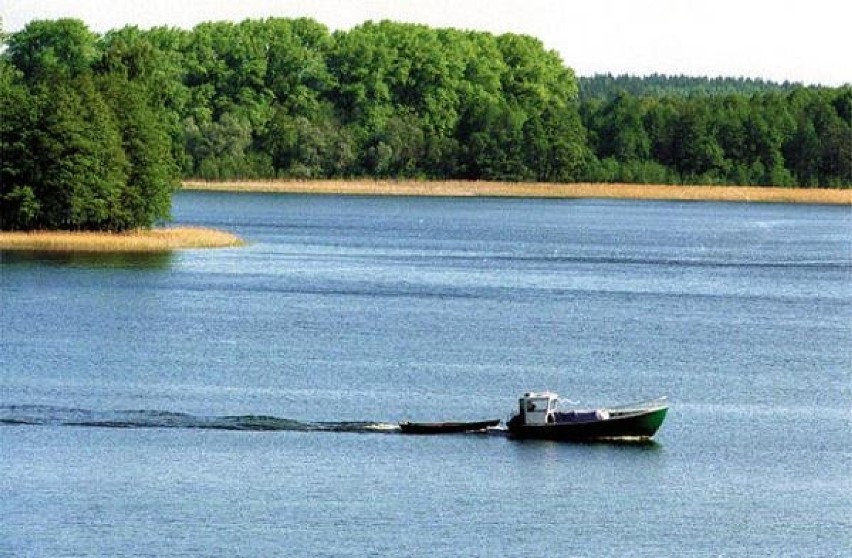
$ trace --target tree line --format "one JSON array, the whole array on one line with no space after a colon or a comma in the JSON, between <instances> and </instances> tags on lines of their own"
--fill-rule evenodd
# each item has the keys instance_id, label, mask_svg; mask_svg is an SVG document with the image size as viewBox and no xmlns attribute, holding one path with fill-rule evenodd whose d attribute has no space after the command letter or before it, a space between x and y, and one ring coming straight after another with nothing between
<instances>
[{"instance_id":1,"label":"tree line","mask_svg":"<svg viewBox=\"0 0 852 558\"><path fill-rule=\"evenodd\" d=\"M641 97L699 96L738 95L750 96L757 93L776 92L785 93L805 86L801 83L787 81L779 83L758 78L728 77L697 77L681 75L673 75L653 74L645 76L635 76L628 74L614 75L609 72L585 77L579 77L580 97L581 102L596 99L610 100L621 92ZM822 88L816 85L811 88Z\"/></svg>"},{"instance_id":2,"label":"tree line","mask_svg":"<svg viewBox=\"0 0 852 558\"><path fill-rule=\"evenodd\" d=\"M1 228L90 228L116 230L149 225L168 216L170 197L181 176L208 179L267 178L406 178L526 181L601 181L846 186L852 184L852 88L809 88L752 81L740 90L704 94L682 80L651 76L644 91L625 79L578 80L555 52L529 36L442 29L384 21L335 32L310 19L272 19L198 24L194 29L124 27L96 36L79 20L36 21L8 37L0 61L0 223Z\"/></svg>"},{"instance_id":3,"label":"tree line","mask_svg":"<svg viewBox=\"0 0 852 558\"><path fill-rule=\"evenodd\" d=\"M638 97L621 91L609 100L593 99L581 104L580 108L590 147L596 155L586 171L592 180L608 182L724 184L820 187L849 187L852 182L852 87L838 88L797 88L788 92L771 91L746 95L735 94L696 96Z\"/></svg>"}]
</instances>

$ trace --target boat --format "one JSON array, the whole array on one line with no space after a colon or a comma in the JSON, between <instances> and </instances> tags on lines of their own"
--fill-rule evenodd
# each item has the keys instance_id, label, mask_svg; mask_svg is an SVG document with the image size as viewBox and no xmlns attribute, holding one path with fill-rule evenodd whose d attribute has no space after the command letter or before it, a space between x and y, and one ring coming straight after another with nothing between
<instances>
[{"instance_id":1,"label":"boat","mask_svg":"<svg viewBox=\"0 0 852 558\"><path fill-rule=\"evenodd\" d=\"M664 397L638 403L607 408L589 409L572 409L563 411L559 409L559 397L555 392L526 392L520 397L518 412L508 420L506 426L510 437L521 439L539 439L561 441L632 440L648 440L654 436L662 424L668 411L668 404Z\"/></svg>"},{"instance_id":2,"label":"boat","mask_svg":"<svg viewBox=\"0 0 852 558\"><path fill-rule=\"evenodd\" d=\"M470 422L415 422L405 421L398 424L403 433L412 434L444 434L470 432L485 431L487 428L496 426L500 423L500 419L487 420Z\"/></svg>"}]
</instances>

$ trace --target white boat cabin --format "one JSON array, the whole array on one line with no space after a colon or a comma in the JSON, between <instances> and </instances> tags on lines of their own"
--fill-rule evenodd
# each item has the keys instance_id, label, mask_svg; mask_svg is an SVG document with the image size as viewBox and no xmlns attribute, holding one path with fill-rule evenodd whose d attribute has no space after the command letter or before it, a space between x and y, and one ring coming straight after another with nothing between
<instances>
[{"instance_id":1,"label":"white boat cabin","mask_svg":"<svg viewBox=\"0 0 852 558\"><path fill-rule=\"evenodd\" d=\"M526 392L519 400L519 415L521 424L533 426L543 425L603 421L612 418L608 409L572 409L561 411L558 408L559 396L555 393L546 391L544 392Z\"/></svg>"},{"instance_id":2,"label":"white boat cabin","mask_svg":"<svg viewBox=\"0 0 852 558\"><path fill-rule=\"evenodd\" d=\"M519 400L519 409L523 424L530 425L540 425L555 423L558 403L558 394L551 392L526 392Z\"/></svg>"}]
</instances>

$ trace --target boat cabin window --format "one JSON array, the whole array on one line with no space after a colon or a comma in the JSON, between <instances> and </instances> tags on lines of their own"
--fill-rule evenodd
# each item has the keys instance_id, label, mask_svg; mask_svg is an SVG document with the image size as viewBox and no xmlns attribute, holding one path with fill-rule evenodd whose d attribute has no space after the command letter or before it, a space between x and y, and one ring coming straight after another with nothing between
<instances>
[{"instance_id":1,"label":"boat cabin window","mask_svg":"<svg viewBox=\"0 0 852 558\"><path fill-rule=\"evenodd\" d=\"M548 405L550 400L547 398L532 398L526 400L526 412L544 412L548 410Z\"/></svg>"}]
</instances>

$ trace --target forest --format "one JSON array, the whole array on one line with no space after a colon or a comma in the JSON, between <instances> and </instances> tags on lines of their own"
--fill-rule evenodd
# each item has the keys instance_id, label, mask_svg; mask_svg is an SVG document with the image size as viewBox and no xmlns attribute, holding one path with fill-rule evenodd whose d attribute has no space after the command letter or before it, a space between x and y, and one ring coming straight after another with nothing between
<instances>
[{"instance_id":1,"label":"forest","mask_svg":"<svg viewBox=\"0 0 852 558\"><path fill-rule=\"evenodd\" d=\"M567 181L845 187L852 185L852 86L829 88L725 78L598 76L580 79L558 54L531 36L468 31L389 22L367 22L348 31L333 31L312 19L274 19L203 23L190 30L160 27L145 30L130 26L97 35L79 20L34 21L20 31L4 37L0 71L0 229L50 228L116 230L148 226L168 217L171 197L182 176L212 180L258 178L401 178L563 182Z\"/></svg>"},{"instance_id":2,"label":"forest","mask_svg":"<svg viewBox=\"0 0 852 558\"><path fill-rule=\"evenodd\" d=\"M635 76L627 74L614 75L608 73L578 78L580 87L580 101L584 102L594 99L610 100L621 92L641 97L703 96L733 94L750 95L757 93L775 92L784 93L803 87L801 83L786 82L778 83L757 78L707 77L693 77L681 75L669 75L653 74L645 76Z\"/></svg>"}]
</instances>

